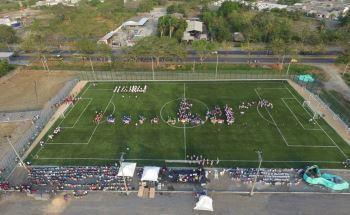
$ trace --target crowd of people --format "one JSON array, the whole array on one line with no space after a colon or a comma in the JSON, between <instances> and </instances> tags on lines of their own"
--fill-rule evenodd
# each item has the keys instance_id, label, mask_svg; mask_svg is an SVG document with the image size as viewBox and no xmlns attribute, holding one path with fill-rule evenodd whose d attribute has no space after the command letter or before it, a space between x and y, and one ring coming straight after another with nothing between
<instances>
[{"instance_id":1,"label":"crowd of people","mask_svg":"<svg viewBox=\"0 0 350 215\"><path fill-rule=\"evenodd\" d=\"M34 187L51 189L56 191L61 190L116 190L123 191L126 189L123 177L119 177L117 176L119 168L115 166L88 166L86 167L34 167L30 168L29 179L30 182ZM128 190L133 190L134 188L132 184L132 178L125 177L125 181L127 185Z\"/></svg>"},{"instance_id":2,"label":"crowd of people","mask_svg":"<svg viewBox=\"0 0 350 215\"><path fill-rule=\"evenodd\" d=\"M79 99L80 101L81 97L78 97L78 93L74 94L69 95L63 99L53 105L51 108L54 107L58 108L59 107L64 104L75 104Z\"/></svg>"},{"instance_id":3,"label":"crowd of people","mask_svg":"<svg viewBox=\"0 0 350 215\"><path fill-rule=\"evenodd\" d=\"M161 176L166 180L174 183L178 182L183 183L205 183L206 179L205 176L205 172L203 168L191 169L170 169L165 168L161 169Z\"/></svg>"},{"instance_id":4,"label":"crowd of people","mask_svg":"<svg viewBox=\"0 0 350 215\"><path fill-rule=\"evenodd\" d=\"M133 85L131 86L116 86L113 91L115 93L146 93L147 89L147 85L142 86L140 85Z\"/></svg>"},{"instance_id":5,"label":"crowd of people","mask_svg":"<svg viewBox=\"0 0 350 215\"><path fill-rule=\"evenodd\" d=\"M260 183L276 185L279 184L299 184L302 180L302 178L297 173L300 171L297 169L269 169L261 168L259 172L258 173L258 169L254 168L237 168L233 169L228 169L227 172L231 175L232 179L232 180L241 182L246 183L251 183L253 182L256 175L257 175L257 182ZM299 177L294 177L297 176Z\"/></svg>"},{"instance_id":6,"label":"crowd of people","mask_svg":"<svg viewBox=\"0 0 350 215\"><path fill-rule=\"evenodd\" d=\"M99 123L102 121L103 116L103 112L101 110L99 111L95 111L95 116L93 122L94 123L98 124Z\"/></svg>"},{"instance_id":7,"label":"crowd of people","mask_svg":"<svg viewBox=\"0 0 350 215\"><path fill-rule=\"evenodd\" d=\"M258 106L261 108L264 108L262 107L273 109L273 104L267 100L265 99L263 99L258 102Z\"/></svg>"},{"instance_id":8,"label":"crowd of people","mask_svg":"<svg viewBox=\"0 0 350 215\"><path fill-rule=\"evenodd\" d=\"M129 125L132 121L132 120L131 116L125 115L124 117L123 115L122 121L124 125Z\"/></svg>"},{"instance_id":9,"label":"crowd of people","mask_svg":"<svg viewBox=\"0 0 350 215\"><path fill-rule=\"evenodd\" d=\"M227 125L231 125L234 123L235 117L234 119L234 114L231 107L229 107L226 103L224 110L225 112Z\"/></svg>"},{"instance_id":10,"label":"crowd of people","mask_svg":"<svg viewBox=\"0 0 350 215\"><path fill-rule=\"evenodd\" d=\"M187 99L183 98L180 103L177 115L178 117L178 121L180 121L182 123L188 123L191 117L192 117L191 110L191 109L193 105Z\"/></svg>"},{"instance_id":11,"label":"crowd of people","mask_svg":"<svg viewBox=\"0 0 350 215\"><path fill-rule=\"evenodd\" d=\"M196 161L199 165L200 166L205 167L203 166L212 167L215 163L215 165L219 164L220 160L217 158L216 160L212 160L208 159L201 155L186 155L186 159L190 161Z\"/></svg>"}]
</instances>

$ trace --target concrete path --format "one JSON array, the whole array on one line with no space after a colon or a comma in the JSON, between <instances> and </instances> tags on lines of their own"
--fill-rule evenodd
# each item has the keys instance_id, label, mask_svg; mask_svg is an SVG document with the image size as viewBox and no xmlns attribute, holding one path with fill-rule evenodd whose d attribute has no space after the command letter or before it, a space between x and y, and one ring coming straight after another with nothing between
<instances>
[{"instance_id":1,"label":"concrete path","mask_svg":"<svg viewBox=\"0 0 350 215\"><path fill-rule=\"evenodd\" d=\"M326 195L264 194L257 194L252 197L242 194L226 194L212 193L208 194L213 198L213 203L214 213L200 212L192 210L195 205L195 200L192 194L181 193L177 194L156 194L155 199L141 199L137 197L135 193L126 196L114 193L90 193L85 197L81 199L71 199L64 201L62 195L48 201L37 201L18 193L14 193L0 199L0 210L2 215L28 215L33 214L37 215L46 214L88 215L93 214L143 215L186 215L197 214L202 215L206 214L231 215L253 215L257 214L262 215L313 215L317 214L328 215L348 215L350 210L349 196L339 195Z\"/></svg>"}]
</instances>

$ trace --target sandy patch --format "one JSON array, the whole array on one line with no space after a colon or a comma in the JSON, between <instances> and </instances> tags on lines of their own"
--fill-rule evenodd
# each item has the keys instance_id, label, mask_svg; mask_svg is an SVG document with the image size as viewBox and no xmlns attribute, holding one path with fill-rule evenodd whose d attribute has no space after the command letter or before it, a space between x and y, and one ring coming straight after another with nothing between
<instances>
[{"instance_id":1,"label":"sandy patch","mask_svg":"<svg viewBox=\"0 0 350 215\"><path fill-rule=\"evenodd\" d=\"M59 90L63 87L66 82L74 77L72 73L66 72L57 72L35 71L28 71L25 70L21 71L17 71L11 74L0 79L0 111L12 111L41 109L47 101L57 94Z\"/></svg>"}]
</instances>

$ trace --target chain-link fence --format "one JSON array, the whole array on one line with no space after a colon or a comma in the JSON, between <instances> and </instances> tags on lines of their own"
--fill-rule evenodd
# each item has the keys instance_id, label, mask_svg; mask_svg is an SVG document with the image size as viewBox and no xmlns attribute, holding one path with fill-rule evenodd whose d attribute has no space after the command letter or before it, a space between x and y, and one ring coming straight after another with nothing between
<instances>
[{"instance_id":1,"label":"chain-link fence","mask_svg":"<svg viewBox=\"0 0 350 215\"><path fill-rule=\"evenodd\" d=\"M38 116L34 118L32 127L26 131L19 140L19 141L15 143L11 143L11 139L9 143L6 139L4 144L12 144L14 148L20 156L23 156L26 151L34 141L37 136L38 136L40 132L48 122L57 109L54 108L55 104L63 100L69 93L74 87L79 80L75 79L74 80L68 81L65 85L59 92L59 93L50 100L40 112L38 112ZM2 177L7 178L15 167L19 160L18 159L15 152L12 148L1 158L0 163L0 170L2 170Z\"/></svg>"},{"instance_id":2,"label":"chain-link fence","mask_svg":"<svg viewBox=\"0 0 350 215\"><path fill-rule=\"evenodd\" d=\"M262 79L260 80L269 79L267 80L276 79L281 79L294 78L296 74L277 73L273 71L255 72L251 72L249 70L245 71L236 71L232 72L226 71L219 72L213 71L185 71L181 72L177 71L139 71L135 72L131 71L94 71L96 72L88 71L79 71L79 76L81 80L96 81L154 81L162 81L160 80L169 81L185 81L219 80L237 80Z\"/></svg>"}]
</instances>

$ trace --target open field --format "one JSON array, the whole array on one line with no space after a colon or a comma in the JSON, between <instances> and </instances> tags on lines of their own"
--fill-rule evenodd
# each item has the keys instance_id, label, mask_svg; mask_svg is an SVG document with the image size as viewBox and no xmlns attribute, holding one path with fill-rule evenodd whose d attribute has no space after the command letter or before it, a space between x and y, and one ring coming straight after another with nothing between
<instances>
[{"instance_id":1,"label":"open field","mask_svg":"<svg viewBox=\"0 0 350 215\"><path fill-rule=\"evenodd\" d=\"M5 76L0 79L0 111L13 111L26 110L41 109L47 101L53 97L63 87L66 82L74 77L74 75L68 72L58 72L34 71L19 70ZM38 100L36 100L36 93L38 96Z\"/></svg>"},{"instance_id":2,"label":"open field","mask_svg":"<svg viewBox=\"0 0 350 215\"><path fill-rule=\"evenodd\" d=\"M253 151L262 148L264 161L263 166L296 167L301 167L309 163L315 163L323 167L341 167L341 163L350 155L350 147L324 120L320 119L315 122L309 122L313 114L311 110L303 106L303 100L285 81L236 81L234 82L121 82L104 82L94 85L90 82L80 95L81 99L67 110L64 118L59 119L48 133L51 134L56 127L60 126L61 132L51 140L44 136L45 145L36 147L26 160L39 165L89 165L114 163L118 159L122 152L126 152L125 159L135 161L140 165L152 164L163 165L165 160L185 160L187 155L202 155L206 158L215 160L220 159L220 166L256 166L257 154ZM186 98L193 106L190 112L199 114L204 121L206 111L213 109L217 104L222 108L227 104L232 107L235 114L235 123L230 126L226 124L213 124L208 121L198 126L185 125L179 122L173 125L166 122L169 117L175 117L182 98ZM113 93L116 86L131 86L134 85L147 85L147 93ZM256 102L241 115L238 107L243 102ZM264 98L273 104L273 108L257 107L257 102ZM93 123L96 111L103 111L103 117L101 123ZM122 116L130 115L133 122L129 125L123 125ZM106 117L111 114L116 117L116 124L107 124ZM139 115L144 115L147 119L143 125L136 125ZM149 119L159 115L160 119L160 124L151 124ZM186 165L180 163L174 165Z\"/></svg>"}]
</instances>

